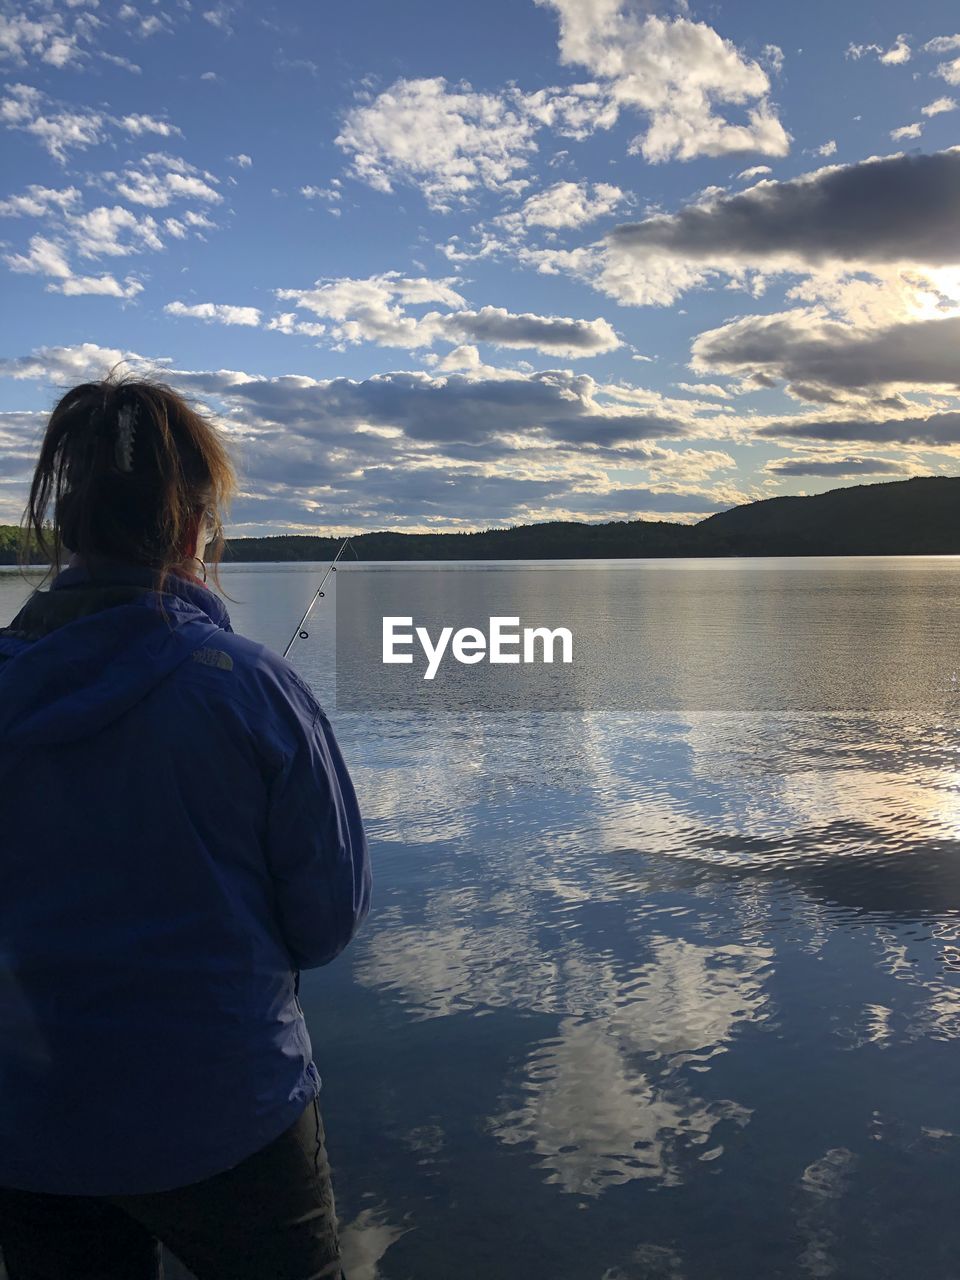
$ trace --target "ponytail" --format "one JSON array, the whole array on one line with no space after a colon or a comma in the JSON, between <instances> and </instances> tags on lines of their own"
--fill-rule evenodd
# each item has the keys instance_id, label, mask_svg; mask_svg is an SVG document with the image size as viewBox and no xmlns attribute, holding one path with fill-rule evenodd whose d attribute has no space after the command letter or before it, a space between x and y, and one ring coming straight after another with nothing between
<instances>
[{"instance_id":1,"label":"ponytail","mask_svg":"<svg viewBox=\"0 0 960 1280\"><path fill-rule=\"evenodd\" d=\"M54 572L60 570L65 549L87 561L93 577L98 556L150 566L156 571L155 588L161 592L172 569L187 557L192 531L198 520L212 521L216 531L208 555L217 587L222 591L217 569L225 546L222 534L222 513L236 490L236 475L219 431L170 387L157 382L109 377L102 381L83 384L67 392L53 410L43 440L21 526L20 564L28 568L34 548Z\"/></svg>"}]
</instances>

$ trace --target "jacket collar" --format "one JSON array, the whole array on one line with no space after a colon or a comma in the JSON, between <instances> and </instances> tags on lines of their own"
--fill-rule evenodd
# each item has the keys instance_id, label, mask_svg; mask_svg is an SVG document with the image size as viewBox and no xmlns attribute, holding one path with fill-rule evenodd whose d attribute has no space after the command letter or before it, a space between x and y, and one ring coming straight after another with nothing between
<instances>
[{"instance_id":1,"label":"jacket collar","mask_svg":"<svg viewBox=\"0 0 960 1280\"><path fill-rule=\"evenodd\" d=\"M155 584L155 570L149 566L98 557L94 562L84 562L75 556L50 584L49 591L62 591L84 586L110 586L121 585L151 589ZM225 630L232 631L229 615L224 603L198 579L185 572L174 571L166 578L163 595L172 594L194 606L216 625Z\"/></svg>"}]
</instances>

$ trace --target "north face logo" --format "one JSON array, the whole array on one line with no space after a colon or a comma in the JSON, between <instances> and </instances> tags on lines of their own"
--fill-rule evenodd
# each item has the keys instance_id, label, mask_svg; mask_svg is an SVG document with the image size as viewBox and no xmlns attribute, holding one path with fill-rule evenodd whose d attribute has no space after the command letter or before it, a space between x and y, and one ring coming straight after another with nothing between
<instances>
[{"instance_id":1,"label":"north face logo","mask_svg":"<svg viewBox=\"0 0 960 1280\"><path fill-rule=\"evenodd\" d=\"M234 665L232 659L228 653L212 648L203 647L196 650L191 655L193 659L206 665L215 667L225 670L232 670Z\"/></svg>"}]
</instances>

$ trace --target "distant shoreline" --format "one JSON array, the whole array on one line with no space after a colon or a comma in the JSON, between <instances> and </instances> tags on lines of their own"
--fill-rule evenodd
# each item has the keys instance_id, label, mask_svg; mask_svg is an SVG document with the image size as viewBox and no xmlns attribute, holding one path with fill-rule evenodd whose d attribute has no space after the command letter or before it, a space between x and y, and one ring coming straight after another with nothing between
<instances>
[{"instance_id":1,"label":"distant shoreline","mask_svg":"<svg viewBox=\"0 0 960 1280\"><path fill-rule=\"evenodd\" d=\"M347 568L356 563L374 565L402 564L427 568L434 566L472 564L506 565L511 564L552 564L621 562L625 564L653 561L678 562L693 560L716 561L803 560L960 559L960 552L884 552L873 553L801 553L781 554L775 553L655 556L615 556L513 557L509 558L481 557L459 560L450 557L441 559L365 559L355 562L351 559L340 564ZM329 565L332 556L313 559L292 559L260 560L235 558L221 562L222 570L242 569L251 565L278 566L293 564L315 569ZM29 577L41 576L49 572L50 566L30 565L21 571ZM19 565L0 562L0 576L14 576L21 572Z\"/></svg>"},{"instance_id":2,"label":"distant shoreline","mask_svg":"<svg viewBox=\"0 0 960 1280\"><path fill-rule=\"evenodd\" d=\"M929 476L835 489L818 495L773 497L731 508L692 524L643 520L590 523L557 521L463 533L409 533L381 531L350 535L348 556L364 561L399 562L423 561L617 559L827 556L960 555L960 477ZM330 561L336 555L345 538L332 535L282 534L227 540L223 564ZM14 526L0 526L0 565L15 565L20 531Z\"/></svg>"}]
</instances>

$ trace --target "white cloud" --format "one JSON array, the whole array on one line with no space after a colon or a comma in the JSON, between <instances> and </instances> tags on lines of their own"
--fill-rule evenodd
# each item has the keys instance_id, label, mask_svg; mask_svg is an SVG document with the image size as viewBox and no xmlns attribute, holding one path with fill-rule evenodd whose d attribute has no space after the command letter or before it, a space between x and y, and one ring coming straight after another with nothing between
<instances>
[{"instance_id":1,"label":"white cloud","mask_svg":"<svg viewBox=\"0 0 960 1280\"><path fill-rule=\"evenodd\" d=\"M236 325L253 327L259 325L261 316L258 308L215 303L204 303L189 305L175 301L165 305L163 309L166 313L176 316L200 318L205 321L214 321L227 325Z\"/></svg>"},{"instance_id":2,"label":"white cloud","mask_svg":"<svg viewBox=\"0 0 960 1280\"><path fill-rule=\"evenodd\" d=\"M478 240L470 246L457 234L452 235L447 242L437 244L436 248L451 262L476 261L485 258L495 258L513 247L511 239L492 232L481 225L474 229Z\"/></svg>"},{"instance_id":3,"label":"white cloud","mask_svg":"<svg viewBox=\"0 0 960 1280\"><path fill-rule=\"evenodd\" d=\"M106 274L98 277L74 275L62 245L44 236L36 235L31 238L28 254L5 254L4 258L11 271L44 275L52 278L46 290L70 296L96 294L124 299L130 299L142 290L142 285L130 276L122 285L111 275Z\"/></svg>"},{"instance_id":4,"label":"white cloud","mask_svg":"<svg viewBox=\"0 0 960 1280\"><path fill-rule=\"evenodd\" d=\"M69 149L83 149L103 142L103 118L95 112L75 111L63 111L51 116L38 116L23 127L25 131L35 136L54 158L64 164Z\"/></svg>"},{"instance_id":5,"label":"white cloud","mask_svg":"<svg viewBox=\"0 0 960 1280\"><path fill-rule=\"evenodd\" d=\"M101 206L82 214L68 216L68 226L82 257L111 256L123 256L145 249L157 250L163 247L155 220L149 216L138 218L136 214L121 206Z\"/></svg>"},{"instance_id":6,"label":"white cloud","mask_svg":"<svg viewBox=\"0 0 960 1280\"><path fill-rule=\"evenodd\" d=\"M590 245L567 250L521 248L517 255L520 261L533 266L543 275L567 274L585 282L624 305L649 306L669 306L683 293L706 283L710 277L710 270L689 258L667 253L644 254L641 263L629 252L625 252L618 246Z\"/></svg>"},{"instance_id":7,"label":"white cloud","mask_svg":"<svg viewBox=\"0 0 960 1280\"><path fill-rule=\"evenodd\" d=\"M246 168L251 167L253 162L251 157L244 153L237 153L239 154L229 157L230 161L241 168Z\"/></svg>"},{"instance_id":8,"label":"white cloud","mask_svg":"<svg viewBox=\"0 0 960 1280\"><path fill-rule=\"evenodd\" d=\"M272 317L266 325L266 329L289 335L301 335L309 337L319 337L327 333L327 327L322 324L300 321L294 312L285 312Z\"/></svg>"},{"instance_id":9,"label":"white cloud","mask_svg":"<svg viewBox=\"0 0 960 1280\"><path fill-rule=\"evenodd\" d=\"M886 65L899 65L908 61L912 57L907 35L901 34L886 51L881 45L875 43L863 44L852 43L847 47L846 56L857 61L869 53L876 54L880 62Z\"/></svg>"},{"instance_id":10,"label":"white cloud","mask_svg":"<svg viewBox=\"0 0 960 1280\"><path fill-rule=\"evenodd\" d=\"M71 276L59 283L47 285L48 291L59 292L66 296L95 295L114 297L127 300L142 292L143 287L141 283L131 277L127 277L122 285L111 275L103 275L98 277L86 276Z\"/></svg>"},{"instance_id":11,"label":"white cloud","mask_svg":"<svg viewBox=\"0 0 960 1280\"><path fill-rule=\"evenodd\" d=\"M64 278L69 277L72 273L62 247L53 241L41 235L34 235L30 241L29 251L26 255L18 254L5 254L4 259L12 271L24 273L35 273Z\"/></svg>"},{"instance_id":12,"label":"white cloud","mask_svg":"<svg viewBox=\"0 0 960 1280\"><path fill-rule=\"evenodd\" d=\"M860 44L850 43L845 52L845 56L854 60L859 60L868 53L875 53L880 54L883 52L882 47L874 43L868 44Z\"/></svg>"},{"instance_id":13,"label":"white cloud","mask_svg":"<svg viewBox=\"0 0 960 1280\"><path fill-rule=\"evenodd\" d=\"M924 46L925 51L933 53L948 53L960 50L960 33L956 35L937 37L927 42ZM939 64L935 73L952 85L960 85L960 56Z\"/></svg>"},{"instance_id":14,"label":"white cloud","mask_svg":"<svg viewBox=\"0 0 960 1280\"><path fill-rule=\"evenodd\" d=\"M32 58L59 69L79 60L82 56L76 32L66 32L63 15L34 6L36 11L32 17L23 11L10 11L0 15L0 57L21 66L26 64Z\"/></svg>"},{"instance_id":15,"label":"white cloud","mask_svg":"<svg viewBox=\"0 0 960 1280\"><path fill-rule=\"evenodd\" d=\"M134 164L128 165L120 175L112 174L104 175L114 181L118 194L133 203L153 208L164 208L176 200L198 200L209 204L222 202L222 197L212 184L216 182L214 176L176 157L163 153L149 153Z\"/></svg>"},{"instance_id":16,"label":"white cloud","mask_svg":"<svg viewBox=\"0 0 960 1280\"><path fill-rule=\"evenodd\" d=\"M199 229L214 229L216 226L205 213L193 210L188 210L183 215L183 220L186 225Z\"/></svg>"},{"instance_id":17,"label":"white cloud","mask_svg":"<svg viewBox=\"0 0 960 1280\"><path fill-rule=\"evenodd\" d=\"M550 229L562 229L578 227L610 213L626 200L626 194L618 187L612 184L565 181L557 184L528 198L516 213L504 215L494 221L510 227L527 226L541 226Z\"/></svg>"},{"instance_id":18,"label":"white cloud","mask_svg":"<svg viewBox=\"0 0 960 1280\"><path fill-rule=\"evenodd\" d=\"M300 194L311 200L315 199L333 203L341 201L342 193L338 179L333 179L328 187L323 187L312 185L306 185L299 188Z\"/></svg>"},{"instance_id":19,"label":"white cloud","mask_svg":"<svg viewBox=\"0 0 960 1280\"><path fill-rule=\"evenodd\" d=\"M678 388L693 395L710 398L729 399L731 394L727 389L717 384L693 383L681 382L677 384Z\"/></svg>"},{"instance_id":20,"label":"white cloud","mask_svg":"<svg viewBox=\"0 0 960 1280\"><path fill-rule=\"evenodd\" d=\"M886 65L900 65L910 60L911 52L907 35L899 34L890 48L880 54L879 61Z\"/></svg>"},{"instance_id":21,"label":"white cloud","mask_svg":"<svg viewBox=\"0 0 960 1280\"><path fill-rule=\"evenodd\" d=\"M394 272L363 279L344 278L318 283L311 290L277 289L277 298L290 301L324 319L335 321L329 330L334 341L346 344L369 342L408 349L429 348L440 342L484 342L501 347L534 349L574 358L598 354L619 347L621 342L607 320L579 320L568 317L518 314L490 306L469 310L464 299L453 287L453 279L405 278ZM421 316L411 314L406 308L430 303L443 305L448 311L432 310ZM299 332L285 321L272 326L283 332Z\"/></svg>"},{"instance_id":22,"label":"white cloud","mask_svg":"<svg viewBox=\"0 0 960 1280\"><path fill-rule=\"evenodd\" d=\"M342 278L319 282L311 289L278 289L275 295L331 324L300 320L295 311L279 313L268 321L265 328L279 333L312 337L328 336L331 342L340 346L368 342L411 350L430 348L441 342L463 347L478 341L505 348L538 350L553 355L579 359L617 349L622 342L606 319L581 320L569 317L511 313L507 309L488 306L471 311L450 280L402 277L396 272L363 279ZM259 324L260 312L254 308L227 307L211 303L188 305L178 301L166 305L166 313L231 324ZM415 316L406 308L433 303L447 307L447 311L431 310Z\"/></svg>"},{"instance_id":23,"label":"white cloud","mask_svg":"<svg viewBox=\"0 0 960 1280\"><path fill-rule=\"evenodd\" d=\"M371 101L348 111L335 143L352 156L352 175L382 192L390 193L397 181L419 186L431 207L442 210L464 200L477 186L495 190L520 190L524 184L513 175L527 166L529 154L535 149L533 122L501 96L474 92L466 86L449 87L443 78L400 80Z\"/></svg>"},{"instance_id":24,"label":"white cloud","mask_svg":"<svg viewBox=\"0 0 960 1280\"><path fill-rule=\"evenodd\" d=\"M213 8L202 13L203 19L212 26L228 34L232 34L232 29L230 24L231 10L227 4L221 3Z\"/></svg>"},{"instance_id":25,"label":"white cloud","mask_svg":"<svg viewBox=\"0 0 960 1280\"><path fill-rule=\"evenodd\" d=\"M897 128L890 131L890 136L892 140L897 141L908 139L918 138L921 134L923 126L921 122L917 122Z\"/></svg>"},{"instance_id":26,"label":"white cloud","mask_svg":"<svg viewBox=\"0 0 960 1280\"><path fill-rule=\"evenodd\" d=\"M34 87L19 83L8 86L4 97L0 101L0 120L9 127L21 127L28 123L39 111L44 95Z\"/></svg>"},{"instance_id":27,"label":"white cloud","mask_svg":"<svg viewBox=\"0 0 960 1280\"><path fill-rule=\"evenodd\" d=\"M466 243L458 234L435 247L452 262L466 262L512 254L528 264L539 251L529 249L522 243L530 230L544 228L548 240L555 241L560 231L576 229L611 213L620 205L632 202L632 197L613 184L563 181L532 195L518 208L493 218L490 224L481 223L472 228L473 243Z\"/></svg>"},{"instance_id":28,"label":"white cloud","mask_svg":"<svg viewBox=\"0 0 960 1280\"><path fill-rule=\"evenodd\" d=\"M767 63L774 74L778 75L782 72L784 61L784 55L782 49L778 46L774 44L768 44L763 47L762 54L763 60Z\"/></svg>"},{"instance_id":29,"label":"white cloud","mask_svg":"<svg viewBox=\"0 0 960 1280\"><path fill-rule=\"evenodd\" d=\"M562 63L583 65L604 84L619 106L633 108L649 116L646 131L635 139L629 150L653 162L750 150L778 156L787 155L790 140L767 97L770 89L769 77L760 64L747 58L709 26L680 17L669 21L654 14L643 16L624 10L619 0L535 0L539 4L556 9L560 18L560 55ZM747 124L733 124L718 113L715 107L727 103L746 108Z\"/></svg>"},{"instance_id":30,"label":"white cloud","mask_svg":"<svg viewBox=\"0 0 960 1280\"><path fill-rule=\"evenodd\" d=\"M135 136L151 133L166 137L177 135L182 136L181 130L170 123L145 114L131 114L120 118L119 123L121 128Z\"/></svg>"},{"instance_id":31,"label":"white cloud","mask_svg":"<svg viewBox=\"0 0 960 1280\"><path fill-rule=\"evenodd\" d=\"M54 208L64 211L75 206L80 197L79 189L73 186L62 189L53 189L34 184L29 186L25 192L0 201L0 216L15 217L23 216L42 217Z\"/></svg>"},{"instance_id":32,"label":"white cloud","mask_svg":"<svg viewBox=\"0 0 960 1280\"><path fill-rule=\"evenodd\" d=\"M751 180L755 178L763 177L772 173L771 167L764 165L756 165L748 168L740 172L737 176L739 180Z\"/></svg>"},{"instance_id":33,"label":"white cloud","mask_svg":"<svg viewBox=\"0 0 960 1280\"><path fill-rule=\"evenodd\" d=\"M438 303L451 307L463 305L465 300L451 287L457 282L455 278L433 279L421 277L404 277L398 272L389 272L365 279L338 278L322 283L318 281L314 290L301 294L293 290L279 291L279 296L297 296L307 300L299 304L339 319L345 318L360 305L375 304L375 300L390 297L407 304Z\"/></svg>"},{"instance_id":34,"label":"white cloud","mask_svg":"<svg viewBox=\"0 0 960 1280\"><path fill-rule=\"evenodd\" d=\"M155 12L145 16L130 3L123 3L119 9L117 15L120 20L130 23L132 30L139 36L145 39L162 32L168 32L172 30L172 23L168 14Z\"/></svg>"},{"instance_id":35,"label":"white cloud","mask_svg":"<svg viewBox=\"0 0 960 1280\"><path fill-rule=\"evenodd\" d=\"M144 113L131 113L118 117L83 107L60 107L34 86L18 83L8 86L0 104L0 122L9 128L25 132L35 137L57 161L65 164L69 150L84 149L106 142L110 130L116 129L135 137L152 134L168 137L181 134L180 129L169 122Z\"/></svg>"},{"instance_id":36,"label":"white cloud","mask_svg":"<svg viewBox=\"0 0 960 1280\"><path fill-rule=\"evenodd\" d=\"M276 291L278 299L294 301L297 307L311 311L316 316L336 322L331 331L335 341L350 343L365 341L411 349L432 345L437 336L437 312L422 318L407 314L404 306L428 303L438 303L449 308L466 307L465 299L452 288L455 281L447 279L406 278L395 271L363 279L345 277L318 282L310 289L281 289Z\"/></svg>"},{"instance_id":37,"label":"white cloud","mask_svg":"<svg viewBox=\"0 0 960 1280\"><path fill-rule=\"evenodd\" d=\"M562 88L553 87L526 94L521 99L523 110L540 124L563 136L582 140L600 129L610 129L619 117L619 106L606 87L595 83L585 83Z\"/></svg>"},{"instance_id":38,"label":"white cloud","mask_svg":"<svg viewBox=\"0 0 960 1280\"><path fill-rule=\"evenodd\" d=\"M944 96L935 100L921 109L921 113L927 117L931 117L956 110L958 105L956 100L950 97Z\"/></svg>"},{"instance_id":39,"label":"white cloud","mask_svg":"<svg viewBox=\"0 0 960 1280\"><path fill-rule=\"evenodd\" d=\"M99 50L98 56L113 65L118 66L135 74L142 74L142 67L130 59L123 56Z\"/></svg>"},{"instance_id":40,"label":"white cloud","mask_svg":"<svg viewBox=\"0 0 960 1280\"><path fill-rule=\"evenodd\" d=\"M541 128L579 139L614 125L622 108L634 108L649 117L645 133L635 138L629 149L651 161L754 150L778 156L787 154L790 140L767 97L770 86L767 72L704 24L680 18L670 21L651 15L643 19L622 11L618 0L536 0L560 11L562 62L584 64L594 76L592 82L526 93L512 88L501 94L477 93L468 85L450 86L444 78L401 80L348 112L335 143L352 156L351 175L388 194L398 181L419 187L432 208L443 211L467 200L477 188L518 193L528 185L523 176ZM734 123L717 113L721 103L745 108L746 123ZM768 46L768 61L778 62Z\"/></svg>"},{"instance_id":41,"label":"white cloud","mask_svg":"<svg viewBox=\"0 0 960 1280\"><path fill-rule=\"evenodd\" d=\"M43 24L29 21L25 14L13 14L12 16L0 15L0 55L22 65L26 63L26 53L41 53L48 35L48 28Z\"/></svg>"},{"instance_id":42,"label":"white cloud","mask_svg":"<svg viewBox=\"0 0 960 1280\"><path fill-rule=\"evenodd\" d=\"M17 380L37 380L51 387L101 378L123 362L143 371L152 363L136 353L87 342L71 346L43 346L36 349L28 356L0 358L0 376Z\"/></svg>"},{"instance_id":43,"label":"white cloud","mask_svg":"<svg viewBox=\"0 0 960 1280\"><path fill-rule=\"evenodd\" d=\"M837 144L835 140L831 139L817 147L813 149L813 153L822 157L828 157L835 154L837 150Z\"/></svg>"},{"instance_id":44,"label":"white cloud","mask_svg":"<svg viewBox=\"0 0 960 1280\"><path fill-rule=\"evenodd\" d=\"M0 101L0 120L6 127L25 132L37 138L55 160L65 164L68 149L83 149L102 142L105 137L105 118L99 113L83 109L55 111L51 114L44 114L44 105L49 99L34 87L22 84L13 84L7 87L5 95Z\"/></svg>"},{"instance_id":45,"label":"white cloud","mask_svg":"<svg viewBox=\"0 0 960 1280\"><path fill-rule=\"evenodd\" d=\"M461 344L435 360L432 369L435 374L450 373L448 372L466 373L472 376L492 380L501 379L509 381L517 376L517 370L507 370L488 365L481 358L478 347L471 344Z\"/></svg>"}]
</instances>

